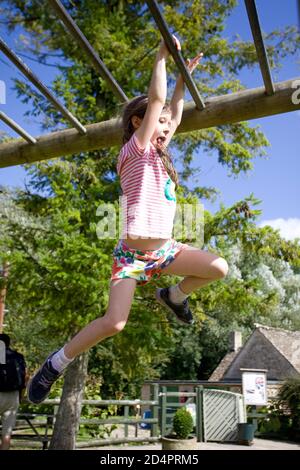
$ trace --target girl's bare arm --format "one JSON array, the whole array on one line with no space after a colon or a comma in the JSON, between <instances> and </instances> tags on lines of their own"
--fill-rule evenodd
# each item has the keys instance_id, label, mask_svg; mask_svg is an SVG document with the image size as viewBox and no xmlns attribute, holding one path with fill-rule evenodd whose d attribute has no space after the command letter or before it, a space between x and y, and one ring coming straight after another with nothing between
<instances>
[{"instance_id":1,"label":"girl's bare arm","mask_svg":"<svg viewBox=\"0 0 300 470\"><path fill-rule=\"evenodd\" d=\"M156 57L153 69L152 76L148 92L148 106L144 117L139 127L135 133L142 148L145 148L149 142L154 132L166 100L167 90L166 61L170 53L164 41L162 41ZM173 35L174 42L178 49L180 49L180 44L177 38Z\"/></svg>"},{"instance_id":2,"label":"girl's bare arm","mask_svg":"<svg viewBox=\"0 0 300 470\"><path fill-rule=\"evenodd\" d=\"M179 125L181 121L183 109L184 101L184 81L182 75L180 74L177 79L176 84L172 97L170 104L171 112L171 126L170 131L165 142L165 145L168 145L176 129ZM187 61L187 68L191 74L199 63L203 56L202 52L196 56L192 59Z\"/></svg>"},{"instance_id":3,"label":"girl's bare arm","mask_svg":"<svg viewBox=\"0 0 300 470\"><path fill-rule=\"evenodd\" d=\"M152 76L148 92L148 106L144 118L140 122L140 126L137 130L136 133L139 143L142 148L145 148L149 142L153 134L166 99L167 90L166 69L166 60L169 54L168 50L164 42L161 45L157 54L153 68Z\"/></svg>"}]
</instances>

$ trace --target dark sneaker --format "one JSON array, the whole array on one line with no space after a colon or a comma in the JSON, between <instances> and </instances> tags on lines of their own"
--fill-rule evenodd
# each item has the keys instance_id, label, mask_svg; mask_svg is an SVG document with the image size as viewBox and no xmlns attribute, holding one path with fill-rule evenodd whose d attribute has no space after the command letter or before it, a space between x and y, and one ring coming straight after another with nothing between
<instances>
[{"instance_id":1,"label":"dark sneaker","mask_svg":"<svg viewBox=\"0 0 300 470\"><path fill-rule=\"evenodd\" d=\"M158 302L169 309L172 313L176 315L177 319L182 323L193 325L194 321L193 316L189 306L188 300L186 298L181 304L177 304L172 302L169 297L169 288L163 288L161 289L156 289L156 298Z\"/></svg>"},{"instance_id":2,"label":"dark sneaker","mask_svg":"<svg viewBox=\"0 0 300 470\"><path fill-rule=\"evenodd\" d=\"M47 358L45 362L32 378L28 384L27 389L27 396L29 401L34 404L38 404L45 400L48 395L49 395L51 387L55 381L59 378L61 374L53 368L50 361L55 352Z\"/></svg>"}]
</instances>

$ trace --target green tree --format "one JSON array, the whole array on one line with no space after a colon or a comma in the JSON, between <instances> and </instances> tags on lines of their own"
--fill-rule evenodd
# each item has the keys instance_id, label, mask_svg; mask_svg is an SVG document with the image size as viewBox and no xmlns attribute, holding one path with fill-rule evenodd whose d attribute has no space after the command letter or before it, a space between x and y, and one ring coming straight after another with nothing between
<instances>
[{"instance_id":1,"label":"green tree","mask_svg":"<svg viewBox=\"0 0 300 470\"><path fill-rule=\"evenodd\" d=\"M30 357L32 366L44 359L46 353L64 343L67 337L72 336L89 321L104 313L107 302L111 264L110 253L113 247L114 240L103 240L98 243L94 227L86 237L71 224L67 225L68 213L68 204L61 205L59 210L50 211L42 216L29 212L28 200L25 201L26 211L22 206L23 195L10 194L6 192L1 195L0 213L1 225L0 258L9 260L11 268L9 280L7 301L12 314L9 318L9 325L11 329L15 328L21 331L21 339L29 346L26 355ZM148 375L155 376L155 364L166 361L166 351L171 335L171 330L160 311L141 304L141 298L137 297L131 313L130 321L125 332L114 341L109 340L95 350L91 363L91 372L99 375L99 385L104 381L110 385L102 388L110 397L119 390L133 395ZM81 398L87 367L87 355L75 361L67 370L61 404L56 422L53 440L51 444L52 448L74 448L76 429L76 420L80 415ZM95 367L95 360L100 361L100 366ZM64 442L60 442L63 428ZM26 326L22 327L22 319L26 321ZM34 202L31 210L37 209Z\"/></svg>"},{"instance_id":2,"label":"green tree","mask_svg":"<svg viewBox=\"0 0 300 470\"><path fill-rule=\"evenodd\" d=\"M299 330L299 308L300 278L299 274L300 248L298 241L287 241L281 238L278 232L270 227L259 228L255 223L255 218L259 212L253 209L249 220L249 201L241 201L232 207L222 209L214 215L206 213L205 233L207 237L206 247L223 255L229 264L229 272L225 280L213 283L192 294L191 301L194 310L198 311L200 324L199 330L191 329L182 342L174 341L171 357L163 371L163 378L170 379L177 377L196 379L207 379L228 350L228 337L230 332L237 329L241 331L245 340L250 335L256 323L284 327L291 330ZM244 207L245 217L241 216L241 207ZM252 204L258 204L256 200L252 199ZM185 367L188 362L188 373Z\"/></svg>"},{"instance_id":3,"label":"green tree","mask_svg":"<svg viewBox=\"0 0 300 470\"><path fill-rule=\"evenodd\" d=\"M299 442L300 436L299 428L300 428L300 377L290 377L283 383L279 391L279 398L283 406L287 405L290 411L291 422L290 429L290 434L292 438Z\"/></svg>"}]
</instances>

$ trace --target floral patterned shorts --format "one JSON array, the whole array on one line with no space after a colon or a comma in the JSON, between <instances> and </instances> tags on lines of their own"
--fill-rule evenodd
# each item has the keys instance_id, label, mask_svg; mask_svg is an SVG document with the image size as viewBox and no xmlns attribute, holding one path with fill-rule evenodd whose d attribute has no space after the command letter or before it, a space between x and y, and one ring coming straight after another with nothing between
<instances>
[{"instance_id":1,"label":"floral patterned shorts","mask_svg":"<svg viewBox=\"0 0 300 470\"><path fill-rule=\"evenodd\" d=\"M184 249L188 248L188 245L178 242L173 239L169 239L162 247L157 250L149 250L143 251L127 247L125 241L120 239L113 252L113 263L111 280L129 278L135 279L139 285L146 284L151 278L155 279L160 277L162 269L169 265L178 255Z\"/></svg>"}]
</instances>

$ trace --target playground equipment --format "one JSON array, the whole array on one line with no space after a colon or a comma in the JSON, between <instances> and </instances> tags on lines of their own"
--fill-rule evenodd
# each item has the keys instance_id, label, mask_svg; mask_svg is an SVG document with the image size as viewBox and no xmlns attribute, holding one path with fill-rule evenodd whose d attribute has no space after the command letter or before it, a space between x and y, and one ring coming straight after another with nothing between
<instances>
[{"instance_id":1,"label":"playground equipment","mask_svg":"<svg viewBox=\"0 0 300 470\"><path fill-rule=\"evenodd\" d=\"M296 88L300 88L300 77L277 83L273 82L267 55L262 35L258 16L254 0L245 0L246 8L264 84L264 87L257 88L221 96L210 97L204 102L185 64L180 52L173 43L172 36L155 0L147 0L148 7L181 73L193 100L185 105L182 122L177 132L187 132L205 128L299 110L300 105L299 93ZM116 119L88 125L84 127L56 98L20 58L0 39L0 49L39 90L43 93L74 127L35 138L30 135L16 123L1 111L0 118L22 136L27 142L16 139L0 145L0 168L39 161L112 146L120 144L122 131L120 120ZM121 102L127 101L127 97L98 55L59 0L48 0L65 27L85 53L96 71L108 84L112 91Z\"/></svg>"}]
</instances>

